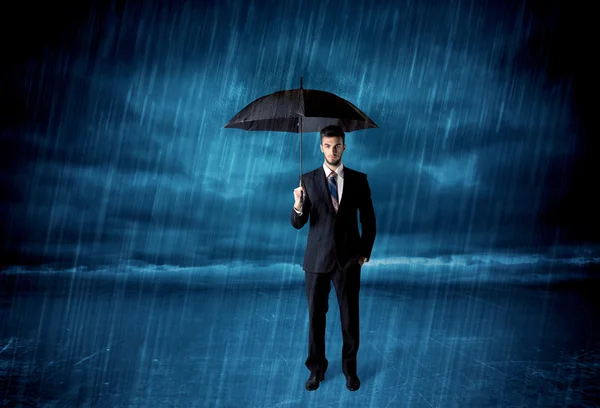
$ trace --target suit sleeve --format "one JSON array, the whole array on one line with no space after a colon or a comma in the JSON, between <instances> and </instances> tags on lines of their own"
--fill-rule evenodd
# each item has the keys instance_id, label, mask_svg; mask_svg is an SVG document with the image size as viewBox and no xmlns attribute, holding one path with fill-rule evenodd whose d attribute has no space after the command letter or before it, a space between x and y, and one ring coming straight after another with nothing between
<instances>
[{"instance_id":1,"label":"suit sleeve","mask_svg":"<svg viewBox=\"0 0 600 408\"><path fill-rule=\"evenodd\" d=\"M298 214L292 206L291 215L291 223L294 228L300 229L307 223L311 209L311 203L309 198L306 193L304 200L302 211L302 215L298 215Z\"/></svg>"},{"instance_id":2,"label":"suit sleeve","mask_svg":"<svg viewBox=\"0 0 600 408\"><path fill-rule=\"evenodd\" d=\"M372 250L374 244L376 233L376 219L369 184L365 174L364 181L364 186L360 196L359 207L359 214L362 232L359 250L359 255L370 259Z\"/></svg>"}]
</instances>

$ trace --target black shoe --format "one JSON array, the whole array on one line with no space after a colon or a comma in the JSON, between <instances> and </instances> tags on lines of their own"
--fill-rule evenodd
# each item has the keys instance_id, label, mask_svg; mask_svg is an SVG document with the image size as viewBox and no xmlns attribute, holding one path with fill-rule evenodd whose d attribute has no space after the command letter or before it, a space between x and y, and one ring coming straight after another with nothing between
<instances>
[{"instance_id":1,"label":"black shoe","mask_svg":"<svg viewBox=\"0 0 600 408\"><path fill-rule=\"evenodd\" d=\"M317 372L315 373L311 373L311 375L307 381L306 382L305 386L306 390L311 391L315 390L319 388L320 382L324 380L324 373L321 373Z\"/></svg>"},{"instance_id":2,"label":"black shoe","mask_svg":"<svg viewBox=\"0 0 600 408\"><path fill-rule=\"evenodd\" d=\"M359 389L360 387L360 382L359 378L355 375L348 375L350 376L346 376L346 388L351 391L355 391Z\"/></svg>"}]
</instances>

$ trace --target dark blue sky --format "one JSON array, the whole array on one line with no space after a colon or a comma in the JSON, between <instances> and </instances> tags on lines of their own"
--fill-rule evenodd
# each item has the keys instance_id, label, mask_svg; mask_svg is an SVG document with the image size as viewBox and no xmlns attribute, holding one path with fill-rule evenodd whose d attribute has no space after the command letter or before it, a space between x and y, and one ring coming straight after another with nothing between
<instances>
[{"instance_id":1,"label":"dark blue sky","mask_svg":"<svg viewBox=\"0 0 600 408\"><path fill-rule=\"evenodd\" d=\"M76 7L22 5L3 13L3 27L2 122L0 144L3 216L1 230L3 265L73 264L92 265L131 261L186 266L245 263L301 265L307 230L295 231L288 221L299 171L299 138L296 134L223 129L224 124L249 102L270 92L298 87L302 75L305 88L331 91L360 107L380 128L347 134L344 165L368 174L379 228L371 265L489 263L527 264L541 259L600 263L597 209L599 202L593 195L598 151L588 83L596 79L585 71L590 28L584 11L560 2L445 2L441 1L305 2L158 2L145 6L117 0ZM303 168L306 172L323 164L316 133L303 136Z\"/></svg>"}]
</instances>

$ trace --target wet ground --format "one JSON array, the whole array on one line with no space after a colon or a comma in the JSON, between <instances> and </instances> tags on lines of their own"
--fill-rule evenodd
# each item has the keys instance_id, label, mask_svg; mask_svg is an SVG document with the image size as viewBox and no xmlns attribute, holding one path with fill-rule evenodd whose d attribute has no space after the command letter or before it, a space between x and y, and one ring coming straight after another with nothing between
<instances>
[{"instance_id":1,"label":"wet ground","mask_svg":"<svg viewBox=\"0 0 600 408\"><path fill-rule=\"evenodd\" d=\"M307 319L303 275L298 273L287 276L201 276L191 273L169 274L85 273L2 273L0 313L0 406L73 407L406 407L600 407L600 317L598 285L591 281L569 284L546 285L421 283L386 280L364 268L361 290L361 344L358 356L358 373L363 386L356 392L347 391L341 368L341 330L334 288L330 295L326 344L329 368L319 389L310 393L303 389L309 374L304 365L307 349Z\"/></svg>"}]
</instances>

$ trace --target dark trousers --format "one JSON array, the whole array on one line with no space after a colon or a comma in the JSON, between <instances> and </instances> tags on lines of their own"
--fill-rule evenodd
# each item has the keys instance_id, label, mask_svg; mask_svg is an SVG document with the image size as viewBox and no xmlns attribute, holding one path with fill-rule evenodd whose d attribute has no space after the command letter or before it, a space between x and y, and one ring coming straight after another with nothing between
<instances>
[{"instance_id":1,"label":"dark trousers","mask_svg":"<svg viewBox=\"0 0 600 408\"><path fill-rule=\"evenodd\" d=\"M344 270L337 267L330 273L317 273L305 272L306 295L308 300L309 322L309 337L308 355L305 365L311 372L320 371L324 373L327 369L328 363L325 354L325 342L326 314L328 310L328 299L332 280L336 291L340 313L343 343L342 352L342 370L345 375L357 375L357 354L359 347L359 298L361 265L357 264Z\"/></svg>"}]
</instances>

